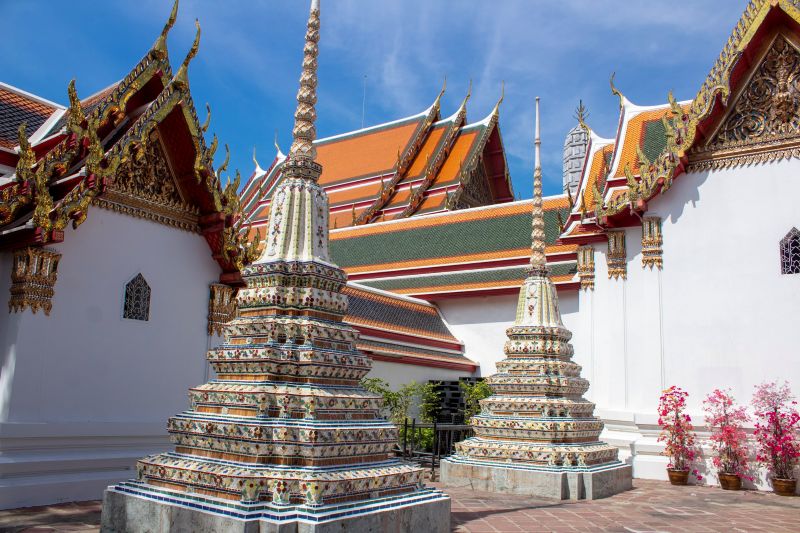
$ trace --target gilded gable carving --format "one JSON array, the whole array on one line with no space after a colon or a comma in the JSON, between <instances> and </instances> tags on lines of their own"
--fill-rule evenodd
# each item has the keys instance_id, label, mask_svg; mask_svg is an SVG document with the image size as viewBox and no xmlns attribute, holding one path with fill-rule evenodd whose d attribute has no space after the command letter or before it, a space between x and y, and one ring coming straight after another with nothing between
<instances>
[{"instance_id":1,"label":"gilded gable carving","mask_svg":"<svg viewBox=\"0 0 800 533\"><path fill-rule=\"evenodd\" d=\"M695 149L691 155L691 166L695 169L727 167L800 156L800 52L782 36L778 35L767 53L732 106L712 141L706 147Z\"/></svg>"},{"instance_id":2,"label":"gilded gable carving","mask_svg":"<svg viewBox=\"0 0 800 533\"><path fill-rule=\"evenodd\" d=\"M182 198L165 152L157 132L153 130L138 151L120 166L108 188L95 203L101 207L137 217L152 220L159 223L192 231L197 231L197 210Z\"/></svg>"}]
</instances>

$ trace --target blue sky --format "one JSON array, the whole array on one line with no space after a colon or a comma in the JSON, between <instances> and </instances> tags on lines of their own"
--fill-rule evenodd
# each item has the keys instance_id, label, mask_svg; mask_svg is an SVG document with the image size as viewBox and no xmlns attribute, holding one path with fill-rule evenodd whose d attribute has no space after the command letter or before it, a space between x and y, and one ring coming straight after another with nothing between
<instances>
[{"instance_id":1,"label":"blue sky","mask_svg":"<svg viewBox=\"0 0 800 533\"><path fill-rule=\"evenodd\" d=\"M451 115L465 94L470 78L474 85L467 120L476 121L488 114L500 94L501 79L506 82L506 98L501 110L500 123L515 191L520 198L531 197L533 98L541 95L543 163L546 195L560 192L562 147L565 134L574 125L573 112L580 98L590 110L589 124L600 136L614 135L619 107L607 84L610 73L616 71L616 86L633 102L644 106L664 102L670 88L678 99L692 99L746 5L745 1L717 0L539 0L322 0L318 135L326 136L361 128L363 79L367 76L365 125L371 125L418 113L431 104L447 75L447 91L443 101L442 115ZM263 167L274 157L273 138L277 129L281 148L288 149L308 5L306 0L219 1L182 0L178 20L168 42L172 64L177 68L193 40L195 18L199 18L203 32L199 54L190 67L191 88L202 121L206 115L202 104L209 102L214 112L210 129L232 148L231 168L239 168L245 177L252 171L251 152L255 144ZM74 76L80 96L87 96L123 77L149 49L167 18L172 0L90 1L1 0L5 37L0 43L0 80L64 104L67 84Z\"/></svg>"}]
</instances>

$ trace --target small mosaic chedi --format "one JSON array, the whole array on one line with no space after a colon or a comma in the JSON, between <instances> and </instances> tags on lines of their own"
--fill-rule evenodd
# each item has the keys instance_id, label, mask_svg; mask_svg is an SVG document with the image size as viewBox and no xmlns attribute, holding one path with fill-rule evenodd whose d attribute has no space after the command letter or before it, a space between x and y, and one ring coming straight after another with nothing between
<instances>
[{"instance_id":1,"label":"small mosaic chedi","mask_svg":"<svg viewBox=\"0 0 800 533\"><path fill-rule=\"evenodd\" d=\"M319 3L314 0L308 25L291 151L284 166L284 179L277 189L265 246L260 258L242 271L247 287L239 290L237 316L224 327L226 341L207 356L218 377L189 391L191 409L170 418L167 426L176 451L146 457L137 463L138 479L109 489L107 495L114 491L200 509L204 512L250 520L322 522L435 501L435 512L449 512L449 499L440 492L423 486L421 468L394 458L398 429L381 417L382 399L358 385L372 365L368 357L356 349L357 331L342 320L347 311L346 274L328 259L328 198L317 182L323 168L314 159L317 42L319 38ZM440 520L433 530L447 530L450 520ZM109 521L119 514L119 506L107 512Z\"/></svg>"},{"instance_id":2,"label":"small mosaic chedi","mask_svg":"<svg viewBox=\"0 0 800 533\"><path fill-rule=\"evenodd\" d=\"M623 467L630 483L630 468L619 462L617 448L597 440L603 428L603 421L593 416L594 405L583 397L590 383L580 376L581 367L572 361L571 332L563 326L559 310L557 293L546 264L544 220L542 206L542 178L539 163L539 131L537 98L536 170L534 177L534 195L532 225L532 251L528 276L521 287L514 325L508 329L504 352L507 358L497 363L498 372L487 379L494 395L481 401L482 412L470 420L476 436L456 444L456 454L443 462L442 479L449 486L468 479L478 480L475 488L558 497L564 497L561 478L551 481L552 487L536 492L544 484L521 479L519 484L504 473L501 482L483 468L527 468L535 476L537 467L544 472L584 472L599 469ZM602 497L604 492L588 487L576 487L571 498ZM584 485L591 485L591 480L581 479Z\"/></svg>"}]
</instances>

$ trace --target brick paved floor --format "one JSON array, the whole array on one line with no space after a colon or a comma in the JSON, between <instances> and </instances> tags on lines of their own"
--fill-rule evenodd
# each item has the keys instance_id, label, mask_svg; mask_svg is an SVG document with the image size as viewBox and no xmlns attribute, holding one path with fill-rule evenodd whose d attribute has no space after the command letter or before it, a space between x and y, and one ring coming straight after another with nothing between
<instances>
[{"instance_id":1,"label":"brick paved floor","mask_svg":"<svg viewBox=\"0 0 800 533\"><path fill-rule=\"evenodd\" d=\"M688 532L800 532L800 498L779 497L771 493L746 491L731 492L711 487L673 487L666 482L634 480L634 490L606 499L588 502L561 502L470 491L465 489L447 489L452 497L452 522L456 533L481 532L570 532L605 531L625 533ZM91 501L4 511L0 511L0 533L61 531L80 532L99 531L100 501Z\"/></svg>"}]
</instances>

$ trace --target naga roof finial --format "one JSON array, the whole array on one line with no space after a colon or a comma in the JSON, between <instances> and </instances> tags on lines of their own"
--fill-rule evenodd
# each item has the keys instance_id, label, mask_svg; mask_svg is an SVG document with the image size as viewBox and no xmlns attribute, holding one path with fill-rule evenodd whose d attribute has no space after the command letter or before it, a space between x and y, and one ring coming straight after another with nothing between
<instances>
[{"instance_id":1,"label":"naga roof finial","mask_svg":"<svg viewBox=\"0 0 800 533\"><path fill-rule=\"evenodd\" d=\"M500 97L496 103L492 112L492 115L499 115L499 108L502 103L504 99L504 95L505 89L504 91L505 84L504 79L501 83L501 93Z\"/></svg>"},{"instance_id":2,"label":"naga roof finial","mask_svg":"<svg viewBox=\"0 0 800 533\"><path fill-rule=\"evenodd\" d=\"M616 87L614 83L615 77L615 72L612 72L609 82L610 84L612 94L618 96L620 108L621 110L624 106L625 97Z\"/></svg>"},{"instance_id":3,"label":"naga roof finial","mask_svg":"<svg viewBox=\"0 0 800 533\"><path fill-rule=\"evenodd\" d=\"M192 45L173 80L173 82L181 85L188 86L188 66L192 59L197 55L200 43L201 29L198 18L195 20L196 34Z\"/></svg>"},{"instance_id":4,"label":"naga roof finial","mask_svg":"<svg viewBox=\"0 0 800 533\"><path fill-rule=\"evenodd\" d=\"M316 131L315 127L316 115L315 105L317 101L317 64L320 23L320 0L312 0L310 10L305 37L304 55L297 99L297 106L294 116L293 140L288 156L291 161L303 160L313 162L316 158L316 148L313 143L316 137ZM308 173L303 173L304 176L311 177ZM289 165L288 170L293 166Z\"/></svg>"},{"instance_id":5,"label":"naga roof finial","mask_svg":"<svg viewBox=\"0 0 800 533\"><path fill-rule=\"evenodd\" d=\"M535 167L533 179L532 233L532 243L530 263L532 273L541 273L546 274L547 267L546 263L545 244L545 228L543 211L542 188L542 175L540 153L540 147L541 143L540 134L539 105L539 98L537 95L536 101L535 138Z\"/></svg>"},{"instance_id":6,"label":"naga roof finial","mask_svg":"<svg viewBox=\"0 0 800 533\"><path fill-rule=\"evenodd\" d=\"M66 126L67 131L78 134L82 131L86 118L82 108L81 103L76 90L75 83L75 79L72 79L68 86L69 107Z\"/></svg>"},{"instance_id":7,"label":"naga roof finial","mask_svg":"<svg viewBox=\"0 0 800 533\"><path fill-rule=\"evenodd\" d=\"M152 47L152 52L157 58L162 59L167 56L167 48L166 44L168 33L174 25L176 20L178 8L179 0L175 0L168 19L164 26L160 35L157 39Z\"/></svg>"}]
</instances>

